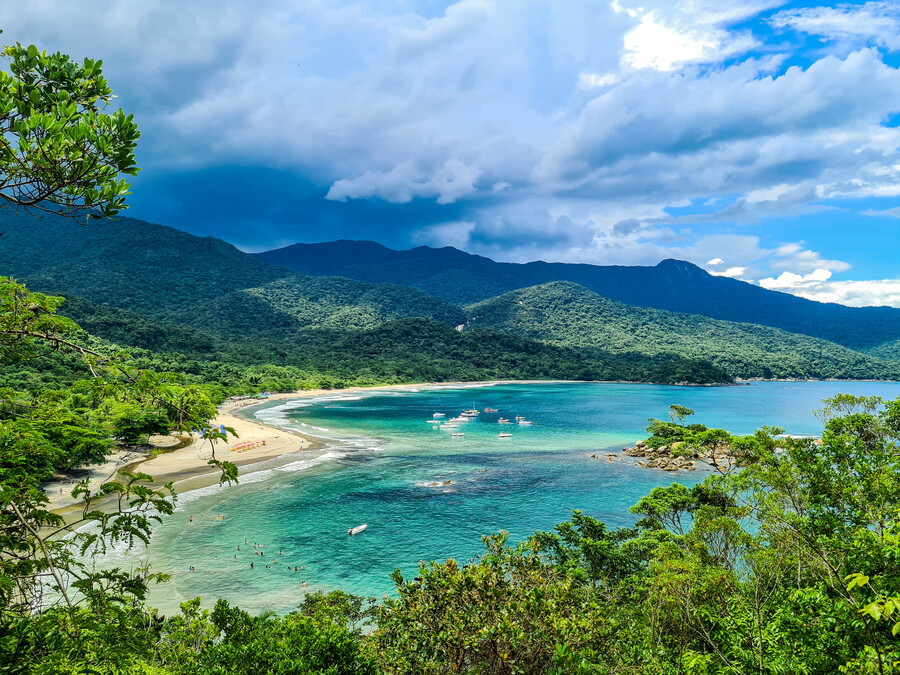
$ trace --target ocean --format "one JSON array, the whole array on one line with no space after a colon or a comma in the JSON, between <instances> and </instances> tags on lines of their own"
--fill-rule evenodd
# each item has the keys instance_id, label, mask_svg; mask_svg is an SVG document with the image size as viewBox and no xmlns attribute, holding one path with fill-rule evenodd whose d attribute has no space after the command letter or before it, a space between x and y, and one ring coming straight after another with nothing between
<instances>
[{"instance_id":1,"label":"ocean","mask_svg":"<svg viewBox=\"0 0 900 675\"><path fill-rule=\"evenodd\" d=\"M244 412L265 423L293 428L321 439L327 446L243 468L239 486L202 488L180 494L176 513L155 528L150 548L112 551L96 563L126 567L149 560L154 571L173 574L173 580L152 589L150 603L170 615L182 601L199 596L209 608L219 596L253 613L270 610L283 614L295 608L305 592L336 589L377 598L394 591L389 575L396 568L413 577L421 561L454 559L466 561L482 552L481 536L506 529L512 543L568 519L576 508L615 527L634 524L628 508L655 487L676 482L691 486L711 475L703 470L673 473L641 468L620 451L645 436L649 417L666 418L669 404L677 403L695 409L694 421L745 435L764 425L776 425L796 435L818 435L822 426L812 412L822 407L821 399L840 393L900 397L900 383L852 382L761 382L731 387L678 387L634 384L568 383L441 386L329 395L267 403ZM438 412L447 419L469 408L498 408L459 425L460 438L427 422ZM497 423L501 415L513 422L518 414L533 422L531 426ZM347 529L364 523L366 531L349 537ZM606 461L606 452L617 453L617 461Z\"/></svg>"}]
</instances>

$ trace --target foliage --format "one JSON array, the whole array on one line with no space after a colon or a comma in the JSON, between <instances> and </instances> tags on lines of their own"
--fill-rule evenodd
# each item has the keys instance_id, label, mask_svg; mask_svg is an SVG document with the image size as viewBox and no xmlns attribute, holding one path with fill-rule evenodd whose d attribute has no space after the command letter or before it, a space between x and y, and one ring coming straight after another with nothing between
<instances>
[{"instance_id":1,"label":"foliage","mask_svg":"<svg viewBox=\"0 0 900 675\"><path fill-rule=\"evenodd\" d=\"M106 112L113 94L102 74L102 62L86 58L80 65L63 54L40 51L33 45L26 47L18 44L4 48L3 55L9 62L9 73L0 71L0 187L0 197L13 206L64 213L69 216L112 216L124 208L129 185L119 175L134 175L138 172L134 153L139 134L132 117L121 110Z\"/></svg>"},{"instance_id":2,"label":"foliage","mask_svg":"<svg viewBox=\"0 0 900 675\"><path fill-rule=\"evenodd\" d=\"M255 254L258 259L313 275L337 275L370 282L386 282L415 287L443 300L462 305L476 303L513 291L558 281L571 282L618 303L747 324L767 326L791 333L819 338L893 361L899 361L900 309L888 307L856 308L807 300L791 294L773 291L729 278L715 276L688 262L668 259L652 267L533 262L524 264L501 263L449 247L437 249L420 247L407 251L393 251L372 242L337 241L318 244L295 244L281 249Z\"/></svg>"},{"instance_id":3,"label":"foliage","mask_svg":"<svg viewBox=\"0 0 900 675\"><path fill-rule=\"evenodd\" d=\"M900 375L900 366L818 338L789 333L780 329L627 305L604 298L574 283L556 282L504 294L466 308L470 325L490 328L573 348L600 348L612 355L675 356L708 361L735 377L798 378L897 379Z\"/></svg>"},{"instance_id":4,"label":"foliage","mask_svg":"<svg viewBox=\"0 0 900 675\"><path fill-rule=\"evenodd\" d=\"M506 532L483 538L487 550L485 556L470 565L459 566L454 560L421 566L418 578L406 582L397 570L393 575L399 598L385 600L373 638L381 670L386 673L442 673L446 672L501 673L593 672L614 646L618 625L608 617L613 605L599 602L592 592L557 572L547 568L533 546L506 547Z\"/></svg>"}]
</instances>

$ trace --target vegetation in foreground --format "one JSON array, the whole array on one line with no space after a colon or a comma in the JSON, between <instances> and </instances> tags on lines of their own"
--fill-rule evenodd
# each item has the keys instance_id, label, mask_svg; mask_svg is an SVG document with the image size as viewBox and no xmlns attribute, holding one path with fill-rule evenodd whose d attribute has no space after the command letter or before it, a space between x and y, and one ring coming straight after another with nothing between
<instances>
[{"instance_id":1,"label":"vegetation in foreground","mask_svg":"<svg viewBox=\"0 0 900 675\"><path fill-rule=\"evenodd\" d=\"M395 573L396 595L378 604L338 592L308 597L288 616L253 616L220 600L211 611L201 609L199 599L184 603L178 616L162 617L146 604L148 586L166 579L148 569L95 571L82 563L84 556L115 542L143 546L153 524L173 510L171 487L154 488L149 476L126 474L91 495L82 484L74 492L84 500L79 524L94 523L95 529L62 538L70 530L47 507L40 483L55 473L101 459L114 442L133 442L148 433L203 426L215 409L202 388L184 384L177 375L137 369L79 344L73 323L53 313L58 300L9 284L3 287L0 344L5 360L39 358L48 348L81 360L92 376L70 387L33 396L4 389L0 420L0 672L5 673L613 673L672 674L795 673L900 673L900 457L900 402L841 395L825 402L822 447L807 439L786 439L767 428L742 441L756 461L739 471L725 471L690 489L677 484L654 490L631 509L640 518L633 528L613 529L578 511L570 521L511 546L503 532L485 537L485 555L468 566L452 560L424 564L414 580ZM671 421L651 420L650 431L668 442L677 433L686 444L708 442L717 431L684 424L691 410L673 405ZM235 466L210 458L225 480L237 480Z\"/></svg>"}]
</instances>

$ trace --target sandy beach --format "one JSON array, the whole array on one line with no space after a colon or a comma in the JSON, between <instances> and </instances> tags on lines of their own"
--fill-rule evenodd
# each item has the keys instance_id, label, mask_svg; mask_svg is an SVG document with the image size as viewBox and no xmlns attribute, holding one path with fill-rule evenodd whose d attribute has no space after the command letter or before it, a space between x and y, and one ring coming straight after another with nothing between
<instances>
[{"instance_id":1,"label":"sandy beach","mask_svg":"<svg viewBox=\"0 0 900 675\"><path fill-rule=\"evenodd\" d=\"M156 485L176 482L176 491L181 491L177 483L190 480L190 490L218 482L219 473L212 471L207 463L211 457L210 444L194 435L150 436L148 448L120 450L109 456L107 462L87 468L65 479L52 481L43 486L50 501L49 508L60 513L70 512L78 502L70 494L76 483L87 477L91 492L98 490L102 484L116 479L120 471L142 472L153 476ZM263 424L235 414L240 410L278 401L323 395L395 390L426 387L488 386L505 382L486 382L387 385L374 387L354 387L337 390L316 389L274 394L261 401L256 399L230 400L219 406L217 416L211 423L233 428L239 436L216 444L216 458L233 462L241 468L291 453L321 449L323 443L299 433Z\"/></svg>"}]
</instances>

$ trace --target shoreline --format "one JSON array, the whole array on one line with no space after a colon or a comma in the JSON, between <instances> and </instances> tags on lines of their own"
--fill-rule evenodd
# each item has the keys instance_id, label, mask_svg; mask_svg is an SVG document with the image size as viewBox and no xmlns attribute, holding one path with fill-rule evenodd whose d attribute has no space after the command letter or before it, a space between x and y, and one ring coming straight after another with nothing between
<instances>
[{"instance_id":1,"label":"shoreline","mask_svg":"<svg viewBox=\"0 0 900 675\"><path fill-rule=\"evenodd\" d=\"M273 394L263 400L229 400L217 407L217 416L209 423L233 427L239 436L217 446L217 459L234 462L240 469L294 453L325 449L329 444L312 435L264 423L239 414L240 411L275 402L329 395L360 394L414 389L473 388L520 384L643 384L630 382L602 382L571 380L488 380L463 382L436 382L350 387L342 389L317 389ZM130 448L116 451L102 464L89 467L47 483L43 486L49 500L48 509L61 515L70 515L79 509L80 502L73 499L70 494L76 483L85 478L89 479L89 488L93 493L104 483L117 479L121 471L144 472L154 477L154 486L176 483L191 482L181 492L217 484L219 475L206 464L212 453L208 445L192 435L152 436L147 450ZM760 382L830 382L834 380L770 379L754 379L737 380L732 386ZM248 442L255 446L244 450L233 448ZM873 380L851 380L855 382L873 382Z\"/></svg>"},{"instance_id":2,"label":"shoreline","mask_svg":"<svg viewBox=\"0 0 900 675\"><path fill-rule=\"evenodd\" d=\"M73 499L70 493L79 481L88 478L91 492L97 491L103 483L116 480L122 471L142 472L153 476L153 486L160 487L168 483L191 483L176 492L184 492L217 484L219 475L207 463L211 456L210 445L193 435L170 434L166 436L151 436L147 450L123 449L111 454L105 463L88 467L68 476L47 482L43 487L49 501L47 509L65 517L80 511L82 501ZM229 400L217 407L217 415L210 423L234 428L239 437L229 437L229 442L216 444L216 458L233 462L240 468L249 467L290 454L327 448L328 444L312 435L264 423L237 413L275 401L285 401L319 396L427 388L431 389L493 386L506 384L567 383L571 381L520 380L499 380L495 381L402 384L338 389L317 389L273 394L263 400ZM234 447L249 442L256 447L235 450Z\"/></svg>"}]
</instances>

